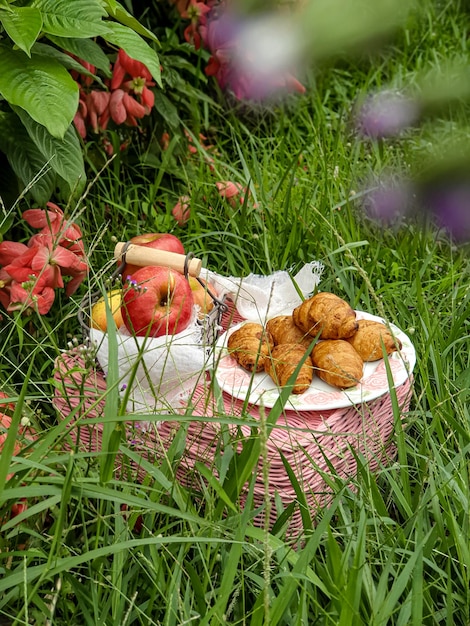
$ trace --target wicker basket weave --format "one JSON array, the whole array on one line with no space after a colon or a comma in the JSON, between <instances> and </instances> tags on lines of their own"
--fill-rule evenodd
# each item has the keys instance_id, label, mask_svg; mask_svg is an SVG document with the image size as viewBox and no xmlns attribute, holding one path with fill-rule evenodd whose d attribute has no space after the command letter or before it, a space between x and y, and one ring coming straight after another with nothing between
<instances>
[{"instance_id":1,"label":"wicker basket weave","mask_svg":"<svg viewBox=\"0 0 470 626\"><path fill-rule=\"evenodd\" d=\"M304 412L285 410L270 433L266 446L269 484L265 486L261 459L256 473L253 498L256 506L263 507L267 488L272 495L276 494L285 507L298 500L284 463L288 462L302 488L311 514L331 500L332 492L328 479L333 470L338 476L346 479L356 475L358 458L364 459L373 471L395 459L394 433L396 428L391 395L387 393L373 401L340 409ZM101 371L84 360L82 347L78 347L62 355L56 362L55 379L61 383L57 387L54 402L59 414L65 419L73 411L77 411L69 430L73 440L81 450L93 452L101 449L102 425L98 422L87 425L87 418L99 418L103 413L106 390L106 381ZM215 473L215 459L222 451L221 425L216 421L189 421L187 428L185 452L176 470L177 478L186 486L200 489L201 479L195 468L197 462L203 462ZM181 423L166 419L136 436L136 428L129 423L129 435L136 449L146 458L153 462L163 460ZM218 409L207 385L201 382L195 389L191 401L193 416L216 415ZM394 390L402 418L408 410L412 385L411 377ZM245 409L242 402L223 393L225 414L240 417ZM289 533L296 536L302 527L302 512L299 504L290 519ZM233 307L228 307L221 319L222 329L241 321ZM248 438L251 434L250 425L232 427L234 436L241 431ZM258 407L249 405L248 411L255 419L259 418ZM273 524L280 513L273 509L268 523ZM262 525L265 521L262 511L254 521Z\"/></svg>"}]
</instances>

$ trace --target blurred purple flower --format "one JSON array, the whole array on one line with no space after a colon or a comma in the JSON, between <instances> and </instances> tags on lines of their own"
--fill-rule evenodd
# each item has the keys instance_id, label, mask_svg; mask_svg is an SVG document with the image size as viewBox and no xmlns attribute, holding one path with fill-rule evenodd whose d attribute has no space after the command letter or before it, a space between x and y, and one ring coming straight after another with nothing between
<instances>
[{"instance_id":1,"label":"blurred purple flower","mask_svg":"<svg viewBox=\"0 0 470 626\"><path fill-rule=\"evenodd\" d=\"M403 217L408 211L410 207L412 199L412 193L409 185L405 183L387 183L383 182L377 187L370 190L365 197L363 203L363 208L367 216L371 219L385 226L389 226Z\"/></svg>"},{"instance_id":2,"label":"blurred purple flower","mask_svg":"<svg viewBox=\"0 0 470 626\"><path fill-rule=\"evenodd\" d=\"M400 93L395 91L385 90L374 94L369 95L358 109L355 116L355 125L359 133L366 137L375 138L381 138L390 137L398 135L401 131L410 126L418 119L419 113L419 108L416 102Z\"/></svg>"},{"instance_id":3,"label":"blurred purple flower","mask_svg":"<svg viewBox=\"0 0 470 626\"><path fill-rule=\"evenodd\" d=\"M299 70L299 42L289 20L269 13L260 18L244 18L227 9L225 11L213 12L199 29L204 44L212 53L205 71L208 76L215 76L222 89L228 89L240 100L262 100L288 92L305 93L305 88L291 72Z\"/></svg>"},{"instance_id":4,"label":"blurred purple flower","mask_svg":"<svg viewBox=\"0 0 470 626\"><path fill-rule=\"evenodd\" d=\"M213 51L221 49L230 48L236 40L243 26L244 22L237 16L228 10L219 13L215 11L212 12L206 22L200 26L200 32L205 44L210 51Z\"/></svg>"},{"instance_id":5,"label":"blurred purple flower","mask_svg":"<svg viewBox=\"0 0 470 626\"><path fill-rule=\"evenodd\" d=\"M435 218L437 225L447 231L452 238L459 242L466 242L470 241L470 181L463 181L443 186L427 194L428 199L427 203Z\"/></svg>"}]
</instances>

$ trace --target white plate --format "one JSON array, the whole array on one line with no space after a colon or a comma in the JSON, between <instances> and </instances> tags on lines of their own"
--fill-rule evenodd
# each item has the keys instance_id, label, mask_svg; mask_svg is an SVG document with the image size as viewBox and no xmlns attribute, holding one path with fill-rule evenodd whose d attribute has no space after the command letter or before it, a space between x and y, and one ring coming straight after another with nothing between
<instances>
[{"instance_id":1,"label":"white plate","mask_svg":"<svg viewBox=\"0 0 470 626\"><path fill-rule=\"evenodd\" d=\"M341 408L373 400L390 391L384 359L364 364L364 374L359 384L346 390L340 390L329 385L315 376L309 389L302 394L291 394L286 407L300 411L325 410ZM231 333L246 323L246 321L236 325L220 336L216 344L216 362L215 377L222 390L237 399L269 408L273 407L279 397L280 389L268 375L264 373L252 374L241 368L227 350L227 340ZM405 382L412 372L416 361L416 353L408 336L395 325L389 324L394 336L402 342L402 350L391 354L388 359L395 387L399 386ZM385 323L382 318L356 310L356 319L367 319Z\"/></svg>"}]
</instances>

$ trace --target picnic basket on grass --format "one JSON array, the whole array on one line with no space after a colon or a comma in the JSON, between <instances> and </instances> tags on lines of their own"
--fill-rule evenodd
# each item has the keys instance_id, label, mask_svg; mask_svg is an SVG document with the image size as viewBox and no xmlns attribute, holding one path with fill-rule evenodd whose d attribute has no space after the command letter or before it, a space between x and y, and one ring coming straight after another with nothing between
<instances>
[{"instance_id":1,"label":"picnic basket on grass","mask_svg":"<svg viewBox=\"0 0 470 626\"><path fill-rule=\"evenodd\" d=\"M238 366L225 351L224 337L244 321L233 294L221 299L210 322L209 343L204 341L204 349L212 366L192 379L189 392L173 398L170 410L164 404L155 410L155 420L143 414L141 423L134 413L126 428L126 435L134 450L152 463L162 463L183 423L186 431L184 452L174 468L175 477L185 486L200 493L203 478L198 470L201 462L217 477L217 460L224 451L224 435L228 429L240 448L244 439L252 436L253 424L268 423L271 411L278 411L276 422L270 425L264 452L255 468L253 501L258 510L254 522L274 524L284 509L289 508L289 535L301 533L303 508L307 507L311 516L331 500L333 475L347 480L356 477L359 463L365 463L373 471L391 463L396 455L394 435L409 407L415 353L410 340L399 328L393 327L402 342L402 350L387 360L371 366L358 388L348 392L322 386L298 397L290 396L283 409L279 411L279 391L263 387L265 380L252 382L256 376L239 376ZM87 334L85 344L64 352L56 361L55 378L57 382L54 403L62 419L74 416L68 427L71 439L80 450L93 452L101 450L103 426L99 418L103 416L108 386L104 368L90 356ZM265 517L266 493L271 494L273 505ZM226 416L233 416L233 424L227 425ZM240 501L242 505L247 492L242 491ZM217 421L222 409L225 419ZM358 316L373 317L364 313L357 312Z\"/></svg>"}]
</instances>

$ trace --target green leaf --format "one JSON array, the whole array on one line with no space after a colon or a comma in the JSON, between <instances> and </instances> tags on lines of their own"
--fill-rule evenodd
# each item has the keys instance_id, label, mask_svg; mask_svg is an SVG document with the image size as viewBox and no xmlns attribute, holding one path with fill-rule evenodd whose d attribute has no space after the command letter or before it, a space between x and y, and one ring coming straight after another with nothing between
<instances>
[{"instance_id":1,"label":"green leaf","mask_svg":"<svg viewBox=\"0 0 470 626\"><path fill-rule=\"evenodd\" d=\"M29 136L25 128L15 113L0 112L0 143L14 172L25 189L37 176L38 178L30 188L30 193L39 204L44 204L51 199L56 184L56 173L51 168L47 169L46 161Z\"/></svg>"},{"instance_id":2,"label":"green leaf","mask_svg":"<svg viewBox=\"0 0 470 626\"><path fill-rule=\"evenodd\" d=\"M26 129L27 133L43 156L57 174L67 182L72 192L79 193L83 190L86 180L85 170L81 146L78 136L73 126L69 126L64 135L62 140L50 134L42 125L38 124L24 111L18 107L13 107L20 119Z\"/></svg>"},{"instance_id":3,"label":"green leaf","mask_svg":"<svg viewBox=\"0 0 470 626\"><path fill-rule=\"evenodd\" d=\"M177 109L175 106L162 92L154 90L155 92L155 108L166 122L173 128L177 128L180 124L180 120Z\"/></svg>"},{"instance_id":4,"label":"green leaf","mask_svg":"<svg viewBox=\"0 0 470 626\"><path fill-rule=\"evenodd\" d=\"M6 32L16 45L29 56L31 47L36 40L41 30L43 22L41 14L39 10L33 7L20 7L10 6L8 10L0 8L0 19Z\"/></svg>"},{"instance_id":5,"label":"green leaf","mask_svg":"<svg viewBox=\"0 0 470 626\"><path fill-rule=\"evenodd\" d=\"M37 122L45 126L50 133L56 137L63 137L71 123L78 107L78 86L64 67L54 59L32 54L31 58L27 57L23 52L11 49L5 45L0 44L0 93L10 104L23 108Z\"/></svg>"},{"instance_id":6,"label":"green leaf","mask_svg":"<svg viewBox=\"0 0 470 626\"><path fill-rule=\"evenodd\" d=\"M106 76L111 77L112 73L110 67L110 61L108 57L97 43L90 39L84 39L60 37L48 34L47 38L58 47L93 65L104 73Z\"/></svg>"},{"instance_id":7,"label":"green leaf","mask_svg":"<svg viewBox=\"0 0 470 626\"><path fill-rule=\"evenodd\" d=\"M33 53L55 59L59 62L66 68L69 70L75 70L80 73L88 76L96 80L102 87L106 87L100 77L87 70L83 65L69 55L61 51L50 45L37 42L32 49Z\"/></svg>"},{"instance_id":8,"label":"green leaf","mask_svg":"<svg viewBox=\"0 0 470 626\"><path fill-rule=\"evenodd\" d=\"M96 0L56 0L34 0L32 6L40 10L43 17L43 31L57 36L66 37L86 38L103 35L109 31L102 18L107 15L100 3Z\"/></svg>"},{"instance_id":9,"label":"green leaf","mask_svg":"<svg viewBox=\"0 0 470 626\"><path fill-rule=\"evenodd\" d=\"M105 3L107 13L117 21L133 30L144 37L147 37L153 40L154 42L159 43L158 39L155 34L144 26L132 15L118 2L115 0L104 0L104 5Z\"/></svg>"},{"instance_id":10,"label":"green leaf","mask_svg":"<svg viewBox=\"0 0 470 626\"><path fill-rule=\"evenodd\" d=\"M106 318L109 325L110 332L108 334L108 366L106 378L107 390L106 401L103 414L103 424L100 471L100 479L103 484L111 480L114 470L116 456L123 433L121 424L115 420L119 410L119 386L118 349L117 334L116 330L112 328L112 314L110 308L106 304Z\"/></svg>"},{"instance_id":11,"label":"green leaf","mask_svg":"<svg viewBox=\"0 0 470 626\"><path fill-rule=\"evenodd\" d=\"M160 62L157 53L147 43L141 36L129 28L119 23L107 22L110 32L103 36L105 40L123 49L130 57L143 63L148 69L157 83L161 86Z\"/></svg>"}]
</instances>

